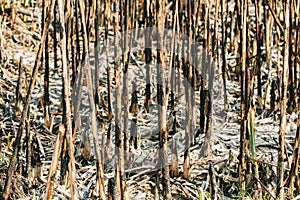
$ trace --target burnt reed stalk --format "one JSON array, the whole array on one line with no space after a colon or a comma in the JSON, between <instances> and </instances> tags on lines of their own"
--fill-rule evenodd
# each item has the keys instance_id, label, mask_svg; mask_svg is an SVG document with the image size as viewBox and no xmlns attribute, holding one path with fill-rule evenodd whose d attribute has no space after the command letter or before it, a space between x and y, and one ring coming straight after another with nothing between
<instances>
[{"instance_id":1,"label":"burnt reed stalk","mask_svg":"<svg viewBox=\"0 0 300 200\"><path fill-rule=\"evenodd\" d=\"M224 12L225 0L222 0L221 7L222 25L222 39L221 43L222 55L222 76L224 92L224 109L227 110L228 108L227 101L227 97L226 80L227 82L226 75L226 68L227 64L226 53L226 43L227 33L225 20L223 20L224 16L223 14ZM227 12L226 14L226 21L227 19ZM228 9L227 7L227 11L228 13ZM217 24L216 27L218 27Z\"/></svg>"},{"instance_id":2,"label":"burnt reed stalk","mask_svg":"<svg viewBox=\"0 0 300 200\"><path fill-rule=\"evenodd\" d=\"M117 49L119 46L119 39L118 37L114 37L114 59L115 81L115 86L116 84L115 90L116 96L115 119L115 148L117 159L115 174L116 187L117 191L120 196L121 199L124 199L126 182L125 181L125 177L123 176L124 172L124 142L122 133L121 106L122 101L121 74L122 70L121 67L121 63L118 57L118 53ZM114 29L114 35L118 35L119 33L119 24L120 18L119 20L120 2L116 0L113 3L113 7L114 7L113 11L115 14L113 23Z\"/></svg>"},{"instance_id":3,"label":"burnt reed stalk","mask_svg":"<svg viewBox=\"0 0 300 200\"><path fill-rule=\"evenodd\" d=\"M257 90L258 96L259 106L262 107L262 84L261 69L262 65L261 67L262 62L261 61L262 55L261 48L263 45L263 40L262 27L260 23L260 15L259 2L255 2L255 7L256 25L256 46L257 44L256 51L257 53L256 58L257 76Z\"/></svg>"},{"instance_id":4,"label":"burnt reed stalk","mask_svg":"<svg viewBox=\"0 0 300 200\"><path fill-rule=\"evenodd\" d=\"M49 34L47 34L45 44L44 57L42 57L43 69L45 69L44 80L44 99L43 103L44 109L44 116L46 124L47 125L49 125L50 116L49 109L50 102L49 91L49 71L50 66L49 59L50 59L49 52L51 46L49 42ZM42 25L46 19L45 18L46 8L47 10L48 6L45 1L46 0L43 0L42 5L43 3L43 8L42 15L43 19L42 20Z\"/></svg>"},{"instance_id":5,"label":"burnt reed stalk","mask_svg":"<svg viewBox=\"0 0 300 200\"><path fill-rule=\"evenodd\" d=\"M289 68L288 77L289 75L288 92L287 111L289 113L294 112L296 108L295 95L294 85L295 79L296 81L294 74L295 76L294 69L295 71L294 64L294 63L292 59L293 55L297 55L298 54L294 54L294 47L293 49L294 42L292 41L296 41L296 38L293 38L298 34L296 34L292 31L296 30L293 28L289 28L289 37L288 35L289 41L289 46L290 52L288 58ZM290 20L289 23L291 27L295 27L295 21L297 20L293 20L295 11L294 5L292 2L290 5L290 10L289 15L290 13L289 20Z\"/></svg>"},{"instance_id":6,"label":"burnt reed stalk","mask_svg":"<svg viewBox=\"0 0 300 200\"><path fill-rule=\"evenodd\" d=\"M146 84L145 95L144 106L146 111L149 112L149 107L151 103L151 82L150 84L151 78L151 66L150 66L152 59L152 48L151 50L152 42L152 31L146 31L145 34L145 48L144 52L145 56L146 78ZM153 16L150 8L151 4L151 1L149 0L145 0L144 5L144 13L145 27L150 29L152 26L152 20Z\"/></svg>"},{"instance_id":7,"label":"burnt reed stalk","mask_svg":"<svg viewBox=\"0 0 300 200\"><path fill-rule=\"evenodd\" d=\"M106 0L105 4L104 19L104 23L105 33L104 31L105 37L105 54L107 63L109 63L109 51L108 34L110 23L109 13L110 5L110 0ZM112 95L111 84L110 67L108 64L106 67L106 73L107 89L107 93L108 99L107 97L108 111L109 120L112 116ZM109 155L110 151L110 146L109 144L111 140L112 130L112 123L109 123L109 126L107 131L106 146L106 155Z\"/></svg>"},{"instance_id":8,"label":"burnt reed stalk","mask_svg":"<svg viewBox=\"0 0 300 200\"><path fill-rule=\"evenodd\" d=\"M129 111L128 100L128 87L129 89L128 76L129 69L130 55L129 43L131 40L131 38L127 38L127 34L122 34L122 53L123 73L123 86L122 91L123 89L122 100L122 105L124 105L124 114L123 118L124 124L123 131L124 137L123 135L124 145L124 154L127 156L124 158L126 162L128 159L127 155L129 150L129 143L128 122ZM128 0L124 0L120 5L120 10L123 10L121 17L122 17L123 24L121 28L121 32L123 32L127 33L130 29L130 17L129 8L130 4Z\"/></svg>"},{"instance_id":9,"label":"burnt reed stalk","mask_svg":"<svg viewBox=\"0 0 300 200\"><path fill-rule=\"evenodd\" d=\"M26 176L29 180L29 181L30 186L33 180L33 175L32 177L33 172L32 163L32 148L31 144L32 140L32 136L30 130L30 113L29 111L25 120L26 126L25 125L26 131L25 139L26 155L26 170L25 172ZM29 105L28 109L30 112L30 107Z\"/></svg>"},{"instance_id":10,"label":"burnt reed stalk","mask_svg":"<svg viewBox=\"0 0 300 200\"><path fill-rule=\"evenodd\" d=\"M65 24L66 24L63 1L62 0L58 0L58 5L59 17L61 25L62 30L61 39L62 64L62 73L63 93L63 97L64 113L65 119L64 123L66 131L66 140L67 152L69 157L68 172L69 173L68 180L70 185L71 195L72 199L78 199L78 194L76 180L76 172L75 163L74 150L72 132L71 109L71 103L69 95L70 93L70 81L68 73L69 71L69 67L67 59L69 57L67 54L67 49L66 42L67 44L66 28Z\"/></svg>"},{"instance_id":11,"label":"burnt reed stalk","mask_svg":"<svg viewBox=\"0 0 300 200\"><path fill-rule=\"evenodd\" d=\"M100 28L100 21L101 9L103 4L98 0L95 0L97 1L93 3L96 3L95 8L94 22L95 40L94 45L95 69L94 80L95 92L94 90L95 102L96 106L98 106L100 102L98 91L99 83L99 67L100 69L99 62L100 43L100 33L101 35Z\"/></svg>"},{"instance_id":12,"label":"burnt reed stalk","mask_svg":"<svg viewBox=\"0 0 300 200\"><path fill-rule=\"evenodd\" d=\"M171 199L170 182L169 175L168 154L168 146L167 140L168 136L168 132L166 129L166 120L167 112L168 96L166 92L166 84L164 71L165 63L165 55L163 51L164 47L163 40L164 35L163 31L165 22L165 15L164 11L165 5L165 0L156 0L157 11L156 15L157 29L157 81L158 82L157 87L157 101L160 106L158 110L158 116L159 138L159 167L161 168L162 178L161 182L163 190L163 199Z\"/></svg>"},{"instance_id":13,"label":"burnt reed stalk","mask_svg":"<svg viewBox=\"0 0 300 200\"><path fill-rule=\"evenodd\" d=\"M15 114L16 112L18 116L22 110L21 109L21 105L22 89L22 78L23 72L22 74L23 68L23 64L22 66L23 58L21 57L19 62L18 71L18 77L16 91L16 96L14 108Z\"/></svg>"},{"instance_id":14,"label":"burnt reed stalk","mask_svg":"<svg viewBox=\"0 0 300 200\"><path fill-rule=\"evenodd\" d=\"M277 182L277 192L276 190L277 199L283 199L284 197L284 169L285 147L285 143L286 125L287 121L286 120L286 114L287 98L288 76L289 70L288 72L289 66L289 55L290 51L289 46L290 48L289 41L289 35L290 23L289 25L290 19L289 21L290 15L290 5L291 1L287 0L284 4L285 10L285 19L286 25L285 23L284 38L284 48L283 53L284 51L283 62L283 67L281 79L282 83L281 84L281 92L280 96L281 100L280 105L280 128L278 141L279 141L278 155Z\"/></svg>"},{"instance_id":15,"label":"burnt reed stalk","mask_svg":"<svg viewBox=\"0 0 300 200\"><path fill-rule=\"evenodd\" d=\"M243 191L245 190L246 182L246 173L247 169L246 158L246 136L245 138L246 132L246 97L247 99L246 92L246 60L247 56L246 52L247 22L246 18L247 16L247 0L243 0L241 6L243 9L238 16L242 17L241 18L242 24L241 32L240 30L241 50L240 54L241 56L241 66L242 64L240 77L241 83L241 111L240 138L240 142L239 163L238 173L240 185L240 190Z\"/></svg>"}]
</instances>

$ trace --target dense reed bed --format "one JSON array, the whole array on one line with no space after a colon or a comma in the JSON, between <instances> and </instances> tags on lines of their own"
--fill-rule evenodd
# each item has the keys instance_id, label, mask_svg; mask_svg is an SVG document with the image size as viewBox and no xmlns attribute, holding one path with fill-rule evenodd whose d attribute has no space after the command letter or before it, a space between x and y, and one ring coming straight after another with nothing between
<instances>
[{"instance_id":1,"label":"dense reed bed","mask_svg":"<svg viewBox=\"0 0 300 200\"><path fill-rule=\"evenodd\" d=\"M0 135L1 139L0 178L0 191L2 199L179 199L298 199L300 194L299 161L300 103L299 30L299 2L294 0L279 1L223 0L206 1L202 0L89 0L54 0L0 0Z\"/></svg>"}]
</instances>

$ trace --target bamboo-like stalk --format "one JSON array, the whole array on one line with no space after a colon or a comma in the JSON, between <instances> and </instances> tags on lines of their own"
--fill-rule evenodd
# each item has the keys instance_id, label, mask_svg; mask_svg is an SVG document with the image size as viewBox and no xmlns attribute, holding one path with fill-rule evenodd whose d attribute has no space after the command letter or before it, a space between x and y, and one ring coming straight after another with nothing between
<instances>
[{"instance_id":1,"label":"bamboo-like stalk","mask_svg":"<svg viewBox=\"0 0 300 200\"><path fill-rule=\"evenodd\" d=\"M290 15L290 5L291 1L287 0L284 4L285 8L285 19L284 42L284 46L283 67L281 79L282 83L281 84L281 89L280 116L280 120L279 139L278 160L277 177L278 175L277 184L277 199L283 199L284 197L284 166L285 144L286 122L287 124L286 117L287 94L288 80L289 58L289 34L290 24L289 26L290 19L289 21Z\"/></svg>"},{"instance_id":2,"label":"bamboo-like stalk","mask_svg":"<svg viewBox=\"0 0 300 200\"><path fill-rule=\"evenodd\" d=\"M293 149L292 160L291 166L289 174L288 183L288 194L291 199L293 197L293 193L295 181L295 175L299 172L297 171L297 167L299 160L299 154L298 149L299 151L300 132L300 109L298 104L298 115L297 128L296 132L295 141Z\"/></svg>"},{"instance_id":3,"label":"bamboo-like stalk","mask_svg":"<svg viewBox=\"0 0 300 200\"><path fill-rule=\"evenodd\" d=\"M71 86L74 87L75 82L77 73L77 69L78 65L77 66L76 51L76 28L75 26L76 22L76 18L74 15L71 20L71 30L70 37L72 38L71 45L71 56L72 64L71 62L72 69L72 73ZM74 126L73 129L74 131ZM76 5L75 8L76 9ZM76 12L76 10L74 11Z\"/></svg>"},{"instance_id":4,"label":"bamboo-like stalk","mask_svg":"<svg viewBox=\"0 0 300 200\"><path fill-rule=\"evenodd\" d=\"M296 79L294 75L298 73L295 73L294 70L294 62L292 62L292 59L293 55L297 55L298 54L294 54L293 49L294 51L293 45L293 41L297 41L296 40L294 37L298 34L293 34L293 32L295 25L293 18L294 14L295 16L295 10L294 5L292 2L290 5L290 10L289 15L290 13L289 21L290 19L289 24L291 28L289 28L289 37L288 35L289 41L289 47L290 51L288 59L289 73L288 71L289 76L288 81L289 79L288 86L288 92L287 111L289 113L293 112L296 108L294 84Z\"/></svg>"},{"instance_id":5,"label":"bamboo-like stalk","mask_svg":"<svg viewBox=\"0 0 300 200\"><path fill-rule=\"evenodd\" d=\"M67 73L70 74L71 74L72 60L70 59L71 57L71 49L72 51L71 44L72 39L71 36L71 32L72 26L71 28L72 22L72 17L70 17L70 13L69 13L72 8L69 2L71 1L65 1L65 5L66 4L68 5L64 7L67 11L65 13L65 28L66 28L65 32L66 36L66 51L68 67L67 70L68 70ZM72 86L72 80L70 77L70 86ZM74 139L76 137L76 135L74 136L73 134Z\"/></svg>"},{"instance_id":6,"label":"bamboo-like stalk","mask_svg":"<svg viewBox=\"0 0 300 200\"><path fill-rule=\"evenodd\" d=\"M122 133L121 114L122 110L121 109L122 92L121 83L121 66L120 66L118 50L117 50L119 46L119 41L118 37L114 37L114 62L115 78L115 82L116 86L115 91L116 96L115 97L115 106L116 104L115 111L115 149L116 153L117 161L115 172L115 176L116 186L119 196L120 194L120 199L124 199L125 184L125 177L123 176L124 172L124 142ZM118 15L120 7L119 5L120 1L116 0L114 2L114 35L117 36L119 35L119 15Z\"/></svg>"},{"instance_id":7,"label":"bamboo-like stalk","mask_svg":"<svg viewBox=\"0 0 300 200\"><path fill-rule=\"evenodd\" d=\"M50 66L49 61L49 36L47 36L46 39L45 56L45 66L44 83L44 116L46 121L46 125L48 122L50 117L49 114L49 107L50 103L49 90L49 70Z\"/></svg>"},{"instance_id":8,"label":"bamboo-like stalk","mask_svg":"<svg viewBox=\"0 0 300 200\"><path fill-rule=\"evenodd\" d=\"M264 13L265 17L264 21L265 31L265 35L264 33L265 41L265 45L264 45L266 52L266 68L269 68L271 55L270 49L271 39L271 27L273 27L273 20L274 22L273 16L272 18L270 14L266 9ZM270 9L271 7L272 1L268 2L269 6ZM264 10L265 9L268 7L264 6Z\"/></svg>"},{"instance_id":9,"label":"bamboo-like stalk","mask_svg":"<svg viewBox=\"0 0 300 200\"><path fill-rule=\"evenodd\" d=\"M58 61L59 60L58 57L58 45L59 47L58 43L60 36L60 35L56 33L60 32L58 31L58 27L56 25L54 26L53 27L53 43L54 59L54 63L55 71L58 73L59 70L57 69L59 68ZM54 13L58 13L57 12L57 2L55 2L54 9ZM56 23L58 19L57 20L57 16L58 15L54 14L53 18L55 19L53 19Z\"/></svg>"},{"instance_id":10,"label":"bamboo-like stalk","mask_svg":"<svg viewBox=\"0 0 300 200\"><path fill-rule=\"evenodd\" d=\"M296 29L295 32L296 38L295 36L294 53L296 55L294 59L294 81L295 79L294 84L293 89L294 87L295 100L296 108L297 110L297 106L299 103L299 99L300 97L298 95L298 85L297 80L300 80L299 79L299 74L298 76L299 68L299 63L298 65L299 60L299 56L296 56L299 54L300 34L299 28L300 26L300 20L299 15L296 15L295 18L295 25ZM295 7L299 9L297 11L295 8L295 12L299 13L300 11L300 1L297 1L297 6Z\"/></svg>"},{"instance_id":11,"label":"bamboo-like stalk","mask_svg":"<svg viewBox=\"0 0 300 200\"><path fill-rule=\"evenodd\" d=\"M80 22L81 19L80 18L79 1L75 1L75 25L76 31L75 29L76 33L75 32L76 36L76 67L75 72L77 73L78 68L80 64L81 55L80 46L80 32L82 25Z\"/></svg>"},{"instance_id":12,"label":"bamboo-like stalk","mask_svg":"<svg viewBox=\"0 0 300 200\"><path fill-rule=\"evenodd\" d=\"M104 169L105 157L105 151L106 137L105 138L106 129L105 124L102 120L101 124L102 138L101 148L102 146L101 151L101 155L102 163L100 163L102 166L103 171L105 168Z\"/></svg>"},{"instance_id":13,"label":"bamboo-like stalk","mask_svg":"<svg viewBox=\"0 0 300 200\"><path fill-rule=\"evenodd\" d=\"M125 163L129 158L128 154L129 150L129 144L128 123L129 108L128 103L128 94L129 82L128 84L129 70L130 55L131 45L131 33L128 37L128 35L131 30L131 25L130 20L131 20L129 11L131 6L131 1L129 0L125 0L125 4L123 9L122 8L122 2L120 6L121 10L124 10L123 15L121 15L123 23L122 30L122 48L123 76L123 83L122 104L124 107L124 114L123 119L124 123L123 130L123 138L120 139L123 140L123 154L123 158L120 160L123 162L121 168L122 166L122 174L125 173ZM125 199L129 199L126 185L125 180L122 176L122 193L123 191L122 198Z\"/></svg>"},{"instance_id":14,"label":"bamboo-like stalk","mask_svg":"<svg viewBox=\"0 0 300 200\"><path fill-rule=\"evenodd\" d=\"M259 5L259 1L257 1L256 3L255 1L255 6L256 24L256 46L257 44L256 53L257 51L256 56L257 73L257 89L259 106L261 107L262 105L262 88L261 69L261 50L263 38L262 37L262 33L260 21L261 21Z\"/></svg>"},{"instance_id":15,"label":"bamboo-like stalk","mask_svg":"<svg viewBox=\"0 0 300 200\"><path fill-rule=\"evenodd\" d=\"M108 33L110 25L111 24L110 21L109 11L110 7L110 0L106 0L105 5L104 17L105 19L105 50L106 62L109 63L109 49ZM106 66L106 70L107 76L106 75L107 85L107 93L108 98L107 102L108 106L108 112L109 120L111 119L112 115L112 94L111 85L110 68L109 64ZM112 131L111 126L111 122L110 124L107 133L107 137L106 144L105 149L106 147L106 155L109 155L110 151L110 146L109 144L111 140L111 133Z\"/></svg>"},{"instance_id":16,"label":"bamboo-like stalk","mask_svg":"<svg viewBox=\"0 0 300 200\"><path fill-rule=\"evenodd\" d=\"M163 42L164 32L163 34L164 24L164 16L165 0L157 0L156 5L158 9L156 18L157 22L157 81L157 101L159 105L158 112L158 116L159 138L159 165L161 168L162 176L163 196L164 199L168 199L172 198L171 195L169 175L168 154L168 146L167 144L168 132L166 129L167 106L168 102L168 96L166 93L166 86L164 70L165 64L165 56L163 50L164 49Z\"/></svg>"},{"instance_id":17,"label":"bamboo-like stalk","mask_svg":"<svg viewBox=\"0 0 300 200\"><path fill-rule=\"evenodd\" d=\"M21 57L19 62L18 73L18 77L16 91L16 96L14 108L15 113L18 115L19 115L21 111L22 113L21 105L22 89L22 77L23 65L22 67L23 58Z\"/></svg>"},{"instance_id":18,"label":"bamboo-like stalk","mask_svg":"<svg viewBox=\"0 0 300 200\"><path fill-rule=\"evenodd\" d=\"M279 81L279 79L281 71L281 65L278 65L277 68L277 76L273 81L272 86L275 86L271 88L274 90L272 91L271 94L270 110L272 111L278 109L279 105L278 106L279 98L280 91L281 85L281 81ZM282 37L282 33L281 35L283 29L281 26L281 29L279 25L277 22L276 30L277 34L275 35L275 39L274 41L276 45L277 49L277 62L280 63L281 63L281 58L280 38ZM274 16L275 20L277 16L273 14L273 18ZM278 11L276 12L280 12L280 9L278 8L277 7Z\"/></svg>"},{"instance_id":19,"label":"bamboo-like stalk","mask_svg":"<svg viewBox=\"0 0 300 200\"><path fill-rule=\"evenodd\" d=\"M149 112L149 107L151 103L151 66L150 66L152 59L152 49L150 48L152 45L152 31L146 31L145 34L145 57L146 77L146 84L145 95L144 106L146 111ZM144 0L146 1L144 4L144 11L145 27L150 29L152 26L152 15L150 7L151 5L151 1L149 0Z\"/></svg>"},{"instance_id":20,"label":"bamboo-like stalk","mask_svg":"<svg viewBox=\"0 0 300 200\"><path fill-rule=\"evenodd\" d=\"M209 5L207 5L207 2L203 4L203 18L204 23L203 46L202 59L201 63L202 67L201 68L200 87L200 118L199 129L196 134L195 136L195 140L199 135L203 135L204 134L205 124L205 97L204 93L205 85L206 75L207 69L208 63L207 65L208 53L208 47L207 49L208 43L208 38L207 40L208 35L208 31L209 31L207 27L209 26Z\"/></svg>"},{"instance_id":21,"label":"bamboo-like stalk","mask_svg":"<svg viewBox=\"0 0 300 200\"><path fill-rule=\"evenodd\" d=\"M194 124L194 109L193 109L195 105L195 95L194 91L195 87L195 83L193 79L194 78L196 54L194 46L195 46L195 32L194 27L193 29L195 23L194 20L194 16L195 2L190 0L187 2L188 10L188 52L187 50L188 56L187 55L189 70L188 78L190 86L190 102L189 106L190 114L189 118L190 122L190 143L191 145L195 136L194 129L195 129Z\"/></svg>"},{"instance_id":22,"label":"bamboo-like stalk","mask_svg":"<svg viewBox=\"0 0 300 200\"><path fill-rule=\"evenodd\" d=\"M69 178L69 182L71 193L72 200L73 199L78 199L78 194L76 180L76 171L75 164L74 149L72 135L72 126L71 115L70 94L70 82L68 72L68 66L67 59L68 57L66 49L66 44L67 40L65 30L65 17L62 0L58 0L58 8L62 31L61 39L62 57L62 66L63 70L62 71L63 93L63 97L65 108L65 119L66 139L66 143L67 147L68 155L70 159L68 165Z\"/></svg>"},{"instance_id":23,"label":"bamboo-like stalk","mask_svg":"<svg viewBox=\"0 0 300 200\"><path fill-rule=\"evenodd\" d=\"M95 148L96 162L97 174L97 178L100 196L100 198L104 200L106 199L104 191L103 178L104 174L102 166L101 154L99 142L97 129L96 112L96 108L93 95L92 84L92 78L90 68L89 68L86 70L87 74L86 74L88 93L90 106L91 112L91 117L92 129L94 144Z\"/></svg>"},{"instance_id":24,"label":"bamboo-like stalk","mask_svg":"<svg viewBox=\"0 0 300 200\"><path fill-rule=\"evenodd\" d=\"M257 181L258 179L259 181L259 174L258 163L256 160L256 146L255 139L256 137L254 129L254 124L255 118L254 120L255 114L255 110L252 108L250 108L248 114L248 120L247 118L248 123L247 125L250 136L249 141L249 147L253 161L254 169L254 176ZM257 189L256 194L259 196L255 196L260 199L262 198L261 187L261 183L258 181L257 182Z\"/></svg>"},{"instance_id":25,"label":"bamboo-like stalk","mask_svg":"<svg viewBox=\"0 0 300 200\"><path fill-rule=\"evenodd\" d=\"M171 159L172 159L171 163L170 176L173 177L177 177L179 175L178 162L178 155L177 144L177 140L174 140L173 138L172 143L172 154ZM176 121L174 121L174 124L177 124L176 123ZM173 131L176 131L176 129L173 129ZM176 126L176 125L173 125L175 126Z\"/></svg>"},{"instance_id":26,"label":"bamboo-like stalk","mask_svg":"<svg viewBox=\"0 0 300 200\"><path fill-rule=\"evenodd\" d=\"M246 100L245 91L247 86L245 85L246 73L246 53L247 21L247 0L243 0L242 3L242 9L243 7L242 16L242 25L242 29L240 33L241 35L241 65L242 63L241 72L241 78L240 76L241 84L241 114L240 135L240 142L239 163L239 167L238 171L239 177L240 186L240 190L245 191L246 182L245 177L246 168L245 155L245 148L246 150L245 141L246 122L245 109L245 98Z\"/></svg>"},{"instance_id":27,"label":"bamboo-like stalk","mask_svg":"<svg viewBox=\"0 0 300 200\"><path fill-rule=\"evenodd\" d=\"M242 14L241 9L242 11L241 2L243 0L236 0L235 7L235 12L237 13L233 13L232 16L231 21L236 23L231 23L235 25L236 26L232 27L232 34L234 38L233 41L233 49L234 55L237 55L238 53L239 48L238 45L239 44L238 42L241 32L240 34L242 21ZM237 65L235 69L235 75L239 77L236 78L239 80L240 78L241 66L239 65ZM235 20L235 16L236 18L238 20Z\"/></svg>"},{"instance_id":28,"label":"bamboo-like stalk","mask_svg":"<svg viewBox=\"0 0 300 200\"><path fill-rule=\"evenodd\" d=\"M226 35L227 37L226 24L224 20L223 21L224 17L223 13L224 15L225 0L222 0L221 4L222 28L222 75L224 94L224 109L227 110L228 108L227 102L227 98L226 79L226 68L227 64L226 53ZM217 23L216 25L216 29L218 27ZM216 36L216 41L218 38L216 34ZM217 30L216 33L217 34L218 34Z\"/></svg>"},{"instance_id":29,"label":"bamboo-like stalk","mask_svg":"<svg viewBox=\"0 0 300 200\"><path fill-rule=\"evenodd\" d=\"M44 113L45 123L48 127L50 124L49 125L50 120L49 106L50 104L49 87L50 80L49 79L50 64L49 61L50 57L49 54L49 46L50 48L49 41L49 37L47 34L45 44L46 42L45 49L45 56L43 61L45 64L44 84Z\"/></svg>"},{"instance_id":30,"label":"bamboo-like stalk","mask_svg":"<svg viewBox=\"0 0 300 200\"><path fill-rule=\"evenodd\" d=\"M131 40L131 38L127 38L129 33L130 28L129 28L131 24L130 25L129 9L130 1L126 0L125 1L124 8L124 15L122 15L122 20L123 24L122 29L122 54L123 72L124 76L123 77L123 86L122 91L123 89L122 100L122 104L124 107L124 114L123 118L124 124L123 130L124 136L123 141L124 139L124 154L126 154L125 160L127 160L128 159L127 154L129 149L129 145L128 124L128 117L129 113L128 98L128 88L129 86L128 81L129 65L130 59L129 61L130 55L130 49L128 49L129 43ZM121 11L122 9L122 3L121 5Z\"/></svg>"},{"instance_id":31,"label":"bamboo-like stalk","mask_svg":"<svg viewBox=\"0 0 300 200\"><path fill-rule=\"evenodd\" d=\"M64 134L63 137L62 149L60 157L61 157L60 174L60 184L64 185L67 181L68 163L68 157L67 142L66 140L67 134ZM58 27L56 26L54 26L54 53L55 59L54 57L55 63L54 65L57 67L56 72L59 73L59 71L58 67L62 65L59 62L59 56L58 58L59 52L59 41L61 41L61 35L55 33L58 31ZM61 109L63 110L62 121L64 123L66 121L64 112L65 113L66 112L65 105L63 102L63 96L64 98L63 94L60 98L61 105L60 108ZM57 16L58 10L58 2L56 2L54 9L54 20L57 21L59 20L59 16ZM64 89L64 87L62 90L62 94ZM76 113L76 112L77 111L73 112Z\"/></svg>"},{"instance_id":32,"label":"bamboo-like stalk","mask_svg":"<svg viewBox=\"0 0 300 200\"><path fill-rule=\"evenodd\" d=\"M95 91L94 90L95 102L96 106L98 105L100 101L98 92L99 82L99 61L100 43L100 21L101 9L103 4L101 4L101 1L97 0L96 0L95 11L94 23L95 33L94 51L95 63L94 85Z\"/></svg>"},{"instance_id":33,"label":"bamboo-like stalk","mask_svg":"<svg viewBox=\"0 0 300 200\"><path fill-rule=\"evenodd\" d=\"M28 112L27 115L25 122L26 122L26 134L25 138L26 144L26 173L27 177L29 180L29 184L30 186L33 180L32 171L33 170L32 167L32 144L31 146L32 139L32 135L30 131L30 112ZM28 108L28 111L30 111L30 105Z\"/></svg>"},{"instance_id":34,"label":"bamboo-like stalk","mask_svg":"<svg viewBox=\"0 0 300 200\"><path fill-rule=\"evenodd\" d=\"M185 122L185 150L184 154L183 173L183 178L187 179L189 177L190 171L190 154L191 134L191 125L192 127L191 120L191 115L192 117L191 108L191 86L187 84L185 86L185 96L186 100L185 111L186 115ZM188 83L191 83L192 71L192 65L190 57L190 52L191 48L190 47L191 43L190 38L191 37L190 24L191 24L190 19L191 12L190 7L190 1L188 1L188 9L187 13L188 23L185 31L187 34L188 38L187 45L186 58L184 66L184 76L187 80Z\"/></svg>"},{"instance_id":35,"label":"bamboo-like stalk","mask_svg":"<svg viewBox=\"0 0 300 200\"><path fill-rule=\"evenodd\" d=\"M50 167L48 174L49 174L47 183L46 188L46 192L45 199L49 200L52 199L52 195L54 188L55 178L57 170L59 158L59 155L61 151L63 136L65 133L65 128L63 124L60 124L58 128L58 133L56 137L56 140L53 153L52 154L52 159Z\"/></svg>"},{"instance_id":36,"label":"bamboo-like stalk","mask_svg":"<svg viewBox=\"0 0 300 200\"><path fill-rule=\"evenodd\" d=\"M73 43L71 49L73 49L74 53L72 53L72 63L73 61L72 68L73 66L72 71L74 79L72 80L73 90L73 98L76 97L81 96L82 91L82 87L83 75L84 70L82 66L80 68L80 59L81 61L80 55L82 55L84 60L85 52L85 45L82 54L80 51L80 35L81 29L79 28L83 27L82 22L82 18L80 18L81 15L79 1L77 1L76 0L74 9L75 9L74 23L75 27L75 34L74 32L75 40ZM72 124L73 124L72 130L73 140L75 140L76 135L76 131L78 127L81 127L81 120L78 114L79 113L80 103L81 98L75 98L75 100L73 103L74 111L74 115Z\"/></svg>"},{"instance_id":37,"label":"bamboo-like stalk","mask_svg":"<svg viewBox=\"0 0 300 200\"><path fill-rule=\"evenodd\" d=\"M177 16L178 5L178 1L176 1L174 6L172 18L173 24L171 49L172 49L170 57L169 69L168 80L169 80L168 84L168 88L171 88L171 100L170 104L171 110L170 115L172 115L172 122L173 124L171 132L168 133L171 135L171 133L176 135L177 129L176 113L175 108L175 97L176 93L175 88L176 90L175 74L176 76L175 69L176 60L175 55L176 55L175 48L175 44L176 34L175 36L177 26L176 25L178 20ZM178 155L176 139L174 137L171 144L172 148L171 151L172 153L171 157L170 172L170 177L174 177L178 176L179 171L178 170Z\"/></svg>"}]
</instances>

